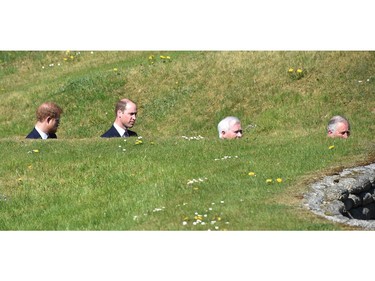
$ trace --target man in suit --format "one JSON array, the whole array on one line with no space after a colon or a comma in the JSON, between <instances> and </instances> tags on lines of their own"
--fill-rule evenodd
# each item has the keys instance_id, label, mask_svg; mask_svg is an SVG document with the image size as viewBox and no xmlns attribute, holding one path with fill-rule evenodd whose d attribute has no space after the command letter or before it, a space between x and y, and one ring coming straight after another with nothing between
<instances>
[{"instance_id":1,"label":"man in suit","mask_svg":"<svg viewBox=\"0 0 375 281\"><path fill-rule=\"evenodd\" d=\"M333 138L342 138L347 139L350 135L350 126L349 122L345 117L337 115L338 116L333 116L329 121L327 127L327 136Z\"/></svg>"},{"instance_id":2,"label":"man in suit","mask_svg":"<svg viewBox=\"0 0 375 281\"><path fill-rule=\"evenodd\" d=\"M56 133L60 122L60 117L63 111L56 103L50 102L45 102L39 106L36 112L37 121L34 128L26 137L28 139L45 139L52 138L57 139Z\"/></svg>"},{"instance_id":3,"label":"man in suit","mask_svg":"<svg viewBox=\"0 0 375 281\"><path fill-rule=\"evenodd\" d=\"M220 121L218 125L218 131L220 140L221 139L232 139L241 138L243 133L240 120L236 117L232 116L228 116Z\"/></svg>"},{"instance_id":4,"label":"man in suit","mask_svg":"<svg viewBox=\"0 0 375 281\"><path fill-rule=\"evenodd\" d=\"M110 129L100 136L103 138L122 137L127 137L138 136L135 132L128 129L133 127L136 121L137 115L137 108L136 104L132 101L128 99L122 99L118 101L115 107L115 113L116 117L114 122Z\"/></svg>"}]
</instances>

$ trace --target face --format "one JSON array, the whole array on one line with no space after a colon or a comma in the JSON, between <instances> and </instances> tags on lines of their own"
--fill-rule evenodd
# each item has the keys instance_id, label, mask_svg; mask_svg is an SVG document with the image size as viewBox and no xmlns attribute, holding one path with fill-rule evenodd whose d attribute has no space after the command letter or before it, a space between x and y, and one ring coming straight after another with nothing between
<instances>
[{"instance_id":1,"label":"face","mask_svg":"<svg viewBox=\"0 0 375 281\"><path fill-rule=\"evenodd\" d=\"M348 123L344 122L339 122L341 123L338 123L335 131L333 132L328 132L328 135L333 138L343 138L345 139L349 137L350 136L350 132Z\"/></svg>"},{"instance_id":2,"label":"face","mask_svg":"<svg viewBox=\"0 0 375 281\"><path fill-rule=\"evenodd\" d=\"M234 123L236 124L232 125L230 129L226 132L223 131L222 134L222 138L225 139L230 139L241 138L242 136L242 132L241 123Z\"/></svg>"},{"instance_id":3,"label":"face","mask_svg":"<svg viewBox=\"0 0 375 281\"><path fill-rule=\"evenodd\" d=\"M47 118L47 125L48 133L56 133L60 123L60 117L59 114L56 118L50 117Z\"/></svg>"},{"instance_id":4,"label":"face","mask_svg":"<svg viewBox=\"0 0 375 281\"><path fill-rule=\"evenodd\" d=\"M133 102L128 102L124 111L125 112L122 112L119 110L118 114L120 118L122 125L126 128L131 128L134 126L137 116L137 108L136 104L132 103Z\"/></svg>"}]
</instances>

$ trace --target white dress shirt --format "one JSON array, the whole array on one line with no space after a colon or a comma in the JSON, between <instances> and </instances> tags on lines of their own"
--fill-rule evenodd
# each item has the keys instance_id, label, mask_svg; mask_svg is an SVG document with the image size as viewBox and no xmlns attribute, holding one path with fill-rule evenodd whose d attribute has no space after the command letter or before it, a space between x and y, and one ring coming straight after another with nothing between
<instances>
[{"instance_id":1,"label":"white dress shirt","mask_svg":"<svg viewBox=\"0 0 375 281\"><path fill-rule=\"evenodd\" d=\"M35 128L41 136L43 140L44 139L47 139L48 138L48 134L47 134L42 131L36 126L35 127Z\"/></svg>"},{"instance_id":2,"label":"white dress shirt","mask_svg":"<svg viewBox=\"0 0 375 281\"><path fill-rule=\"evenodd\" d=\"M124 138L124 135L126 131L126 130L122 128L115 123L113 125L116 129L122 138L123 136Z\"/></svg>"}]
</instances>

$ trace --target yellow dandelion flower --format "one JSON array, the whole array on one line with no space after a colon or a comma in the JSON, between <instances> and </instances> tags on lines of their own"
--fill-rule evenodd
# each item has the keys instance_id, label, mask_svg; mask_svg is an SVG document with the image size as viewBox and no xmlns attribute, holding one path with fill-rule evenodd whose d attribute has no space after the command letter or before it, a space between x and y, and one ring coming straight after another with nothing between
<instances>
[{"instance_id":1,"label":"yellow dandelion flower","mask_svg":"<svg viewBox=\"0 0 375 281\"><path fill-rule=\"evenodd\" d=\"M166 56L166 60L167 58L169 61L170 57L171 56Z\"/></svg>"},{"instance_id":2,"label":"yellow dandelion flower","mask_svg":"<svg viewBox=\"0 0 375 281\"><path fill-rule=\"evenodd\" d=\"M152 56L151 54L148 58L149 60L153 60L154 58L153 54Z\"/></svg>"},{"instance_id":3,"label":"yellow dandelion flower","mask_svg":"<svg viewBox=\"0 0 375 281\"><path fill-rule=\"evenodd\" d=\"M256 175L255 172L249 172L248 175L251 176L255 176Z\"/></svg>"},{"instance_id":4,"label":"yellow dandelion flower","mask_svg":"<svg viewBox=\"0 0 375 281\"><path fill-rule=\"evenodd\" d=\"M330 151L331 150L335 148L335 147L336 146L332 145L330 146L329 147Z\"/></svg>"},{"instance_id":5,"label":"yellow dandelion flower","mask_svg":"<svg viewBox=\"0 0 375 281\"><path fill-rule=\"evenodd\" d=\"M166 57L164 56L160 56L160 59L166 59Z\"/></svg>"},{"instance_id":6,"label":"yellow dandelion flower","mask_svg":"<svg viewBox=\"0 0 375 281\"><path fill-rule=\"evenodd\" d=\"M39 150L37 149L31 150L35 153L39 153Z\"/></svg>"},{"instance_id":7,"label":"yellow dandelion flower","mask_svg":"<svg viewBox=\"0 0 375 281\"><path fill-rule=\"evenodd\" d=\"M118 71L118 69L116 68L114 68L113 71Z\"/></svg>"},{"instance_id":8,"label":"yellow dandelion flower","mask_svg":"<svg viewBox=\"0 0 375 281\"><path fill-rule=\"evenodd\" d=\"M68 59L66 57L62 60L67 61Z\"/></svg>"},{"instance_id":9,"label":"yellow dandelion flower","mask_svg":"<svg viewBox=\"0 0 375 281\"><path fill-rule=\"evenodd\" d=\"M282 181L282 178L278 178L275 180L279 183L282 183L283 179Z\"/></svg>"},{"instance_id":10,"label":"yellow dandelion flower","mask_svg":"<svg viewBox=\"0 0 375 281\"><path fill-rule=\"evenodd\" d=\"M74 56L72 55L71 54L70 59L74 59Z\"/></svg>"},{"instance_id":11,"label":"yellow dandelion flower","mask_svg":"<svg viewBox=\"0 0 375 281\"><path fill-rule=\"evenodd\" d=\"M289 73L294 72L294 69L293 68L289 68L288 71Z\"/></svg>"},{"instance_id":12,"label":"yellow dandelion flower","mask_svg":"<svg viewBox=\"0 0 375 281\"><path fill-rule=\"evenodd\" d=\"M298 70L297 68L297 73L302 73L303 71L303 70L299 68Z\"/></svg>"},{"instance_id":13,"label":"yellow dandelion flower","mask_svg":"<svg viewBox=\"0 0 375 281\"><path fill-rule=\"evenodd\" d=\"M268 183L268 184L273 182L273 180L271 179L266 179L266 183Z\"/></svg>"}]
</instances>

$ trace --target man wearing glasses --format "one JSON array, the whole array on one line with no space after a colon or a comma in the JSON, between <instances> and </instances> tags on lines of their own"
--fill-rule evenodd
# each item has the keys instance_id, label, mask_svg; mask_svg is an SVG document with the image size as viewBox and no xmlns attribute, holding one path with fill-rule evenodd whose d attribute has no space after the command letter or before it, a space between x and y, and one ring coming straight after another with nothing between
<instances>
[{"instance_id":1,"label":"man wearing glasses","mask_svg":"<svg viewBox=\"0 0 375 281\"><path fill-rule=\"evenodd\" d=\"M349 122L345 117L337 115L338 116L333 116L329 121L327 127L327 133L328 137L335 138L342 138L347 139L350 135L350 126Z\"/></svg>"},{"instance_id":2,"label":"man wearing glasses","mask_svg":"<svg viewBox=\"0 0 375 281\"><path fill-rule=\"evenodd\" d=\"M219 138L224 139L232 139L241 138L243 133L240 120L236 117L232 116L228 116L219 122L218 127Z\"/></svg>"}]
</instances>

